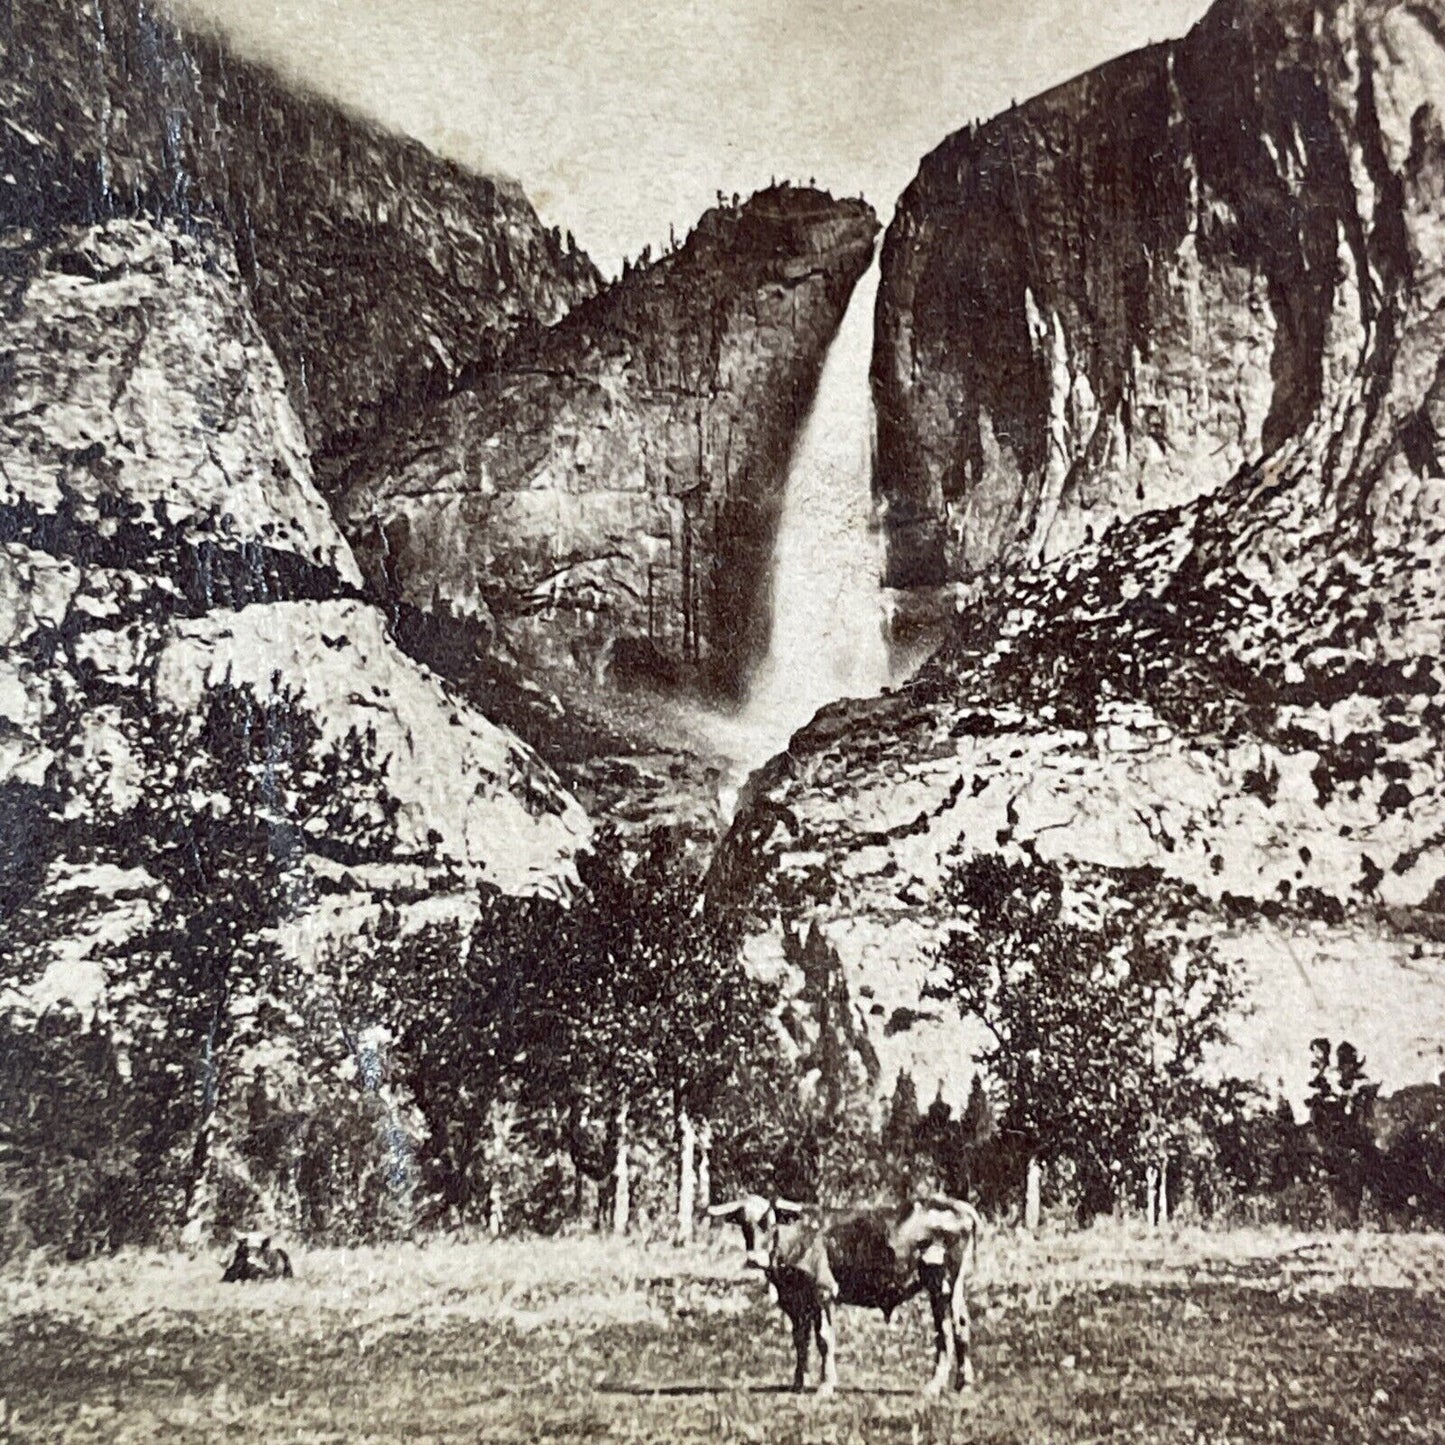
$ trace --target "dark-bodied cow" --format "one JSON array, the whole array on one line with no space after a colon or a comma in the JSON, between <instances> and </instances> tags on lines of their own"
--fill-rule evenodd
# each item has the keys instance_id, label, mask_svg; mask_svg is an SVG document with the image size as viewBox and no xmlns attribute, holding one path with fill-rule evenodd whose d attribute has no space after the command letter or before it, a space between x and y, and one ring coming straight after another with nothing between
<instances>
[{"instance_id":1,"label":"dark-bodied cow","mask_svg":"<svg viewBox=\"0 0 1445 1445\"><path fill-rule=\"evenodd\" d=\"M881 1309L886 1321L897 1307L922 1291L928 1294L934 1323L936 1362L928 1393L970 1386L973 1379L966 1283L976 1264L980 1219L967 1203L943 1197L916 1198L897 1211L880 1208L834 1211L751 1195L709 1209L712 1218L738 1223L744 1237L748 1265L763 1271L791 1323L796 1360L793 1389L804 1389L810 1336L816 1339L820 1356L820 1393L832 1393L837 1384L834 1305L845 1304Z\"/></svg>"},{"instance_id":2,"label":"dark-bodied cow","mask_svg":"<svg viewBox=\"0 0 1445 1445\"><path fill-rule=\"evenodd\" d=\"M285 1250L274 1246L269 1237L263 1239L257 1248L252 1240L242 1235L237 1241L235 1253L222 1278L222 1282L236 1282L293 1277L291 1262Z\"/></svg>"}]
</instances>

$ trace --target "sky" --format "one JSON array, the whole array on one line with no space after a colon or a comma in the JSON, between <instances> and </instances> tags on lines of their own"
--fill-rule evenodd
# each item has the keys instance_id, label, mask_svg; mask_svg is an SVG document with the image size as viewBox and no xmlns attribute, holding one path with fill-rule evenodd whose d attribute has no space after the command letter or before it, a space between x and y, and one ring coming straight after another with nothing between
<instances>
[{"instance_id":1,"label":"sky","mask_svg":"<svg viewBox=\"0 0 1445 1445\"><path fill-rule=\"evenodd\" d=\"M1183 33L1208 7L1200 0L736 0L174 0L181 13L222 26L239 48L460 163L518 178L545 221L570 230L606 273L615 274L623 257L687 231L719 191L748 194L774 178L816 182L840 195L865 194L885 222L922 156L963 123L990 115L1119 53Z\"/></svg>"}]
</instances>

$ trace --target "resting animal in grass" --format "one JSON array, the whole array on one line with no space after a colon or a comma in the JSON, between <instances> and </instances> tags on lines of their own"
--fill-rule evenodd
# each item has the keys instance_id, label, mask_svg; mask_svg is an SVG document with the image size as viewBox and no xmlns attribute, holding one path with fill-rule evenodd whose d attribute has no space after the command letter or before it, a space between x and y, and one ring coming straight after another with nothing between
<instances>
[{"instance_id":1,"label":"resting animal in grass","mask_svg":"<svg viewBox=\"0 0 1445 1445\"><path fill-rule=\"evenodd\" d=\"M899 1305L926 1290L934 1322L936 1364L927 1392L971 1385L973 1377L965 1281L975 1268L980 1221L976 1211L966 1203L941 1196L916 1197L899 1210L880 1209L828 1210L750 1195L709 1209L712 1218L737 1222L744 1236L748 1265L764 1272L792 1326L796 1360L793 1389L804 1389L810 1336L817 1340L821 1369L820 1393L831 1393L837 1385L834 1305L847 1304L881 1309L886 1320Z\"/></svg>"},{"instance_id":2,"label":"resting animal in grass","mask_svg":"<svg viewBox=\"0 0 1445 1445\"><path fill-rule=\"evenodd\" d=\"M255 1280L294 1277L289 1255L283 1249L273 1246L269 1237L263 1239L258 1248L253 1249L251 1241L244 1236L237 1239L235 1253L222 1278L222 1282L243 1282Z\"/></svg>"}]
</instances>

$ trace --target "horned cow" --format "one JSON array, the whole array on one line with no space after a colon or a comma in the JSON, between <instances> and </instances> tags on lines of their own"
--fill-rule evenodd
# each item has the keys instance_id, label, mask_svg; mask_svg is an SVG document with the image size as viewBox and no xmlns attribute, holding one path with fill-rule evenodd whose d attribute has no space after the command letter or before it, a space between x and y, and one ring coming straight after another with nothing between
<instances>
[{"instance_id":1,"label":"horned cow","mask_svg":"<svg viewBox=\"0 0 1445 1445\"><path fill-rule=\"evenodd\" d=\"M940 1196L915 1198L897 1212L879 1208L833 1211L752 1195L709 1208L712 1218L737 1223L744 1236L747 1266L763 1271L791 1325L796 1358L793 1389L804 1389L810 1337L816 1340L820 1357L820 1393L832 1393L837 1383L834 1307L840 1303L880 1309L887 1320L902 1303L925 1291L930 1298L937 1360L926 1390L936 1394L950 1385L963 1389L973 1381L966 1283L976 1264L980 1220L975 1210L964 1202Z\"/></svg>"}]
</instances>

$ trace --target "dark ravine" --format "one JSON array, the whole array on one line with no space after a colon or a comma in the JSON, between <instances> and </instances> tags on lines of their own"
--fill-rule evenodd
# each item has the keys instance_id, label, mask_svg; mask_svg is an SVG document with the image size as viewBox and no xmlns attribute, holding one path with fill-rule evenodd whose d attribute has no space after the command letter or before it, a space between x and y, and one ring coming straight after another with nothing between
<instances>
[{"instance_id":1,"label":"dark ravine","mask_svg":"<svg viewBox=\"0 0 1445 1445\"><path fill-rule=\"evenodd\" d=\"M542 225L521 189L509 181L475 175L322 100L307 96L208 37L183 31L161 10L135 0L13 0L0 13L0 225L39 230L133 216L212 217L229 230L257 318L286 375L291 396L322 469L341 465L394 419L491 359L520 324L553 322L600 283L592 262Z\"/></svg>"},{"instance_id":2,"label":"dark ravine","mask_svg":"<svg viewBox=\"0 0 1445 1445\"><path fill-rule=\"evenodd\" d=\"M1117 519L1199 497L1323 418L1354 405L1360 368L1387 366L1399 294L1417 260L1401 211L1403 190L1429 168L1428 73L1440 51L1437 9L1371 0L1223 0L1183 40L1134 53L947 140L924 160L885 239L873 375L879 414L879 488L888 505L891 580L901 587L969 577L995 564L1054 557L1101 535ZM1335 482L1361 470L1361 459L1340 448L1321 458Z\"/></svg>"},{"instance_id":3,"label":"dark ravine","mask_svg":"<svg viewBox=\"0 0 1445 1445\"><path fill-rule=\"evenodd\" d=\"M472 619L533 672L632 681L736 697L749 664L767 647L767 575L788 457L849 295L870 258L877 222L867 205L784 185L706 214L677 250L638 267L551 329L517 344L497 370L421 415L352 470L341 503L342 524L373 584L395 601L453 619Z\"/></svg>"},{"instance_id":4,"label":"dark ravine","mask_svg":"<svg viewBox=\"0 0 1445 1445\"><path fill-rule=\"evenodd\" d=\"M1445 336L1445 103L1434 9L1369 1L1314 7L1228 0L1184 44L1123 59L929 157L889 239L876 366L886 421L880 484L893 505L937 520L940 497L954 502L948 533L894 530L894 572L969 574L947 644L910 684L878 700L829 708L753 784L716 865L714 886L751 900L758 950L777 949L779 932L818 922L843 957L858 1010L918 1022L877 1041L885 1082L901 1064L961 1086L969 1040L939 1004L919 1004L931 950L951 916L939 889L950 859L1041 860L1062 869L1071 917L1084 922L1120 908L1154 911L1163 938L1201 938L1245 968L1258 1011L1239 1025L1237 1046L1250 1074L1298 1083L1312 1033L1350 1033L1390 1084L1434 1078L1445 1013L1445 782L1441 775L1445 640L1442 340ZM1049 433L1051 347L1074 369L1053 397L1137 386L1109 368L1132 353L1163 374L1186 365L1190 334L1151 283L1118 303L1134 330L1106 341L1089 333L1090 295L1114 296L1125 278L1179 278L1191 267L1179 304L1209 301L1210 363L1257 389L1254 431L1222 427L1215 382L1182 372L1166 446L1116 466L1073 455L1066 489L1045 494L1050 450L1080 431ZM1181 95L1209 95L1180 112L1221 140L1200 173L1199 229L1169 233L1154 194L1170 170L1157 159L1169 76ZM956 186L983 185L976 166L1028 135L1038 166L1021 172L1030 225L959 210ZM951 492L984 412L1004 417L1024 469L992 463L979 485ZM1270 339L1263 357L1223 298L1235 284L1258 288ZM1044 545L1035 520L1050 508L1074 530L1067 548ZM1044 335L1035 354L1021 308L1031 275ZM1101 239L1097 258L1066 261L1068 237ZM1080 129L1056 154L1043 145L1072 116ZM1215 47L1211 74L1202 73L1201 35Z\"/></svg>"}]
</instances>

